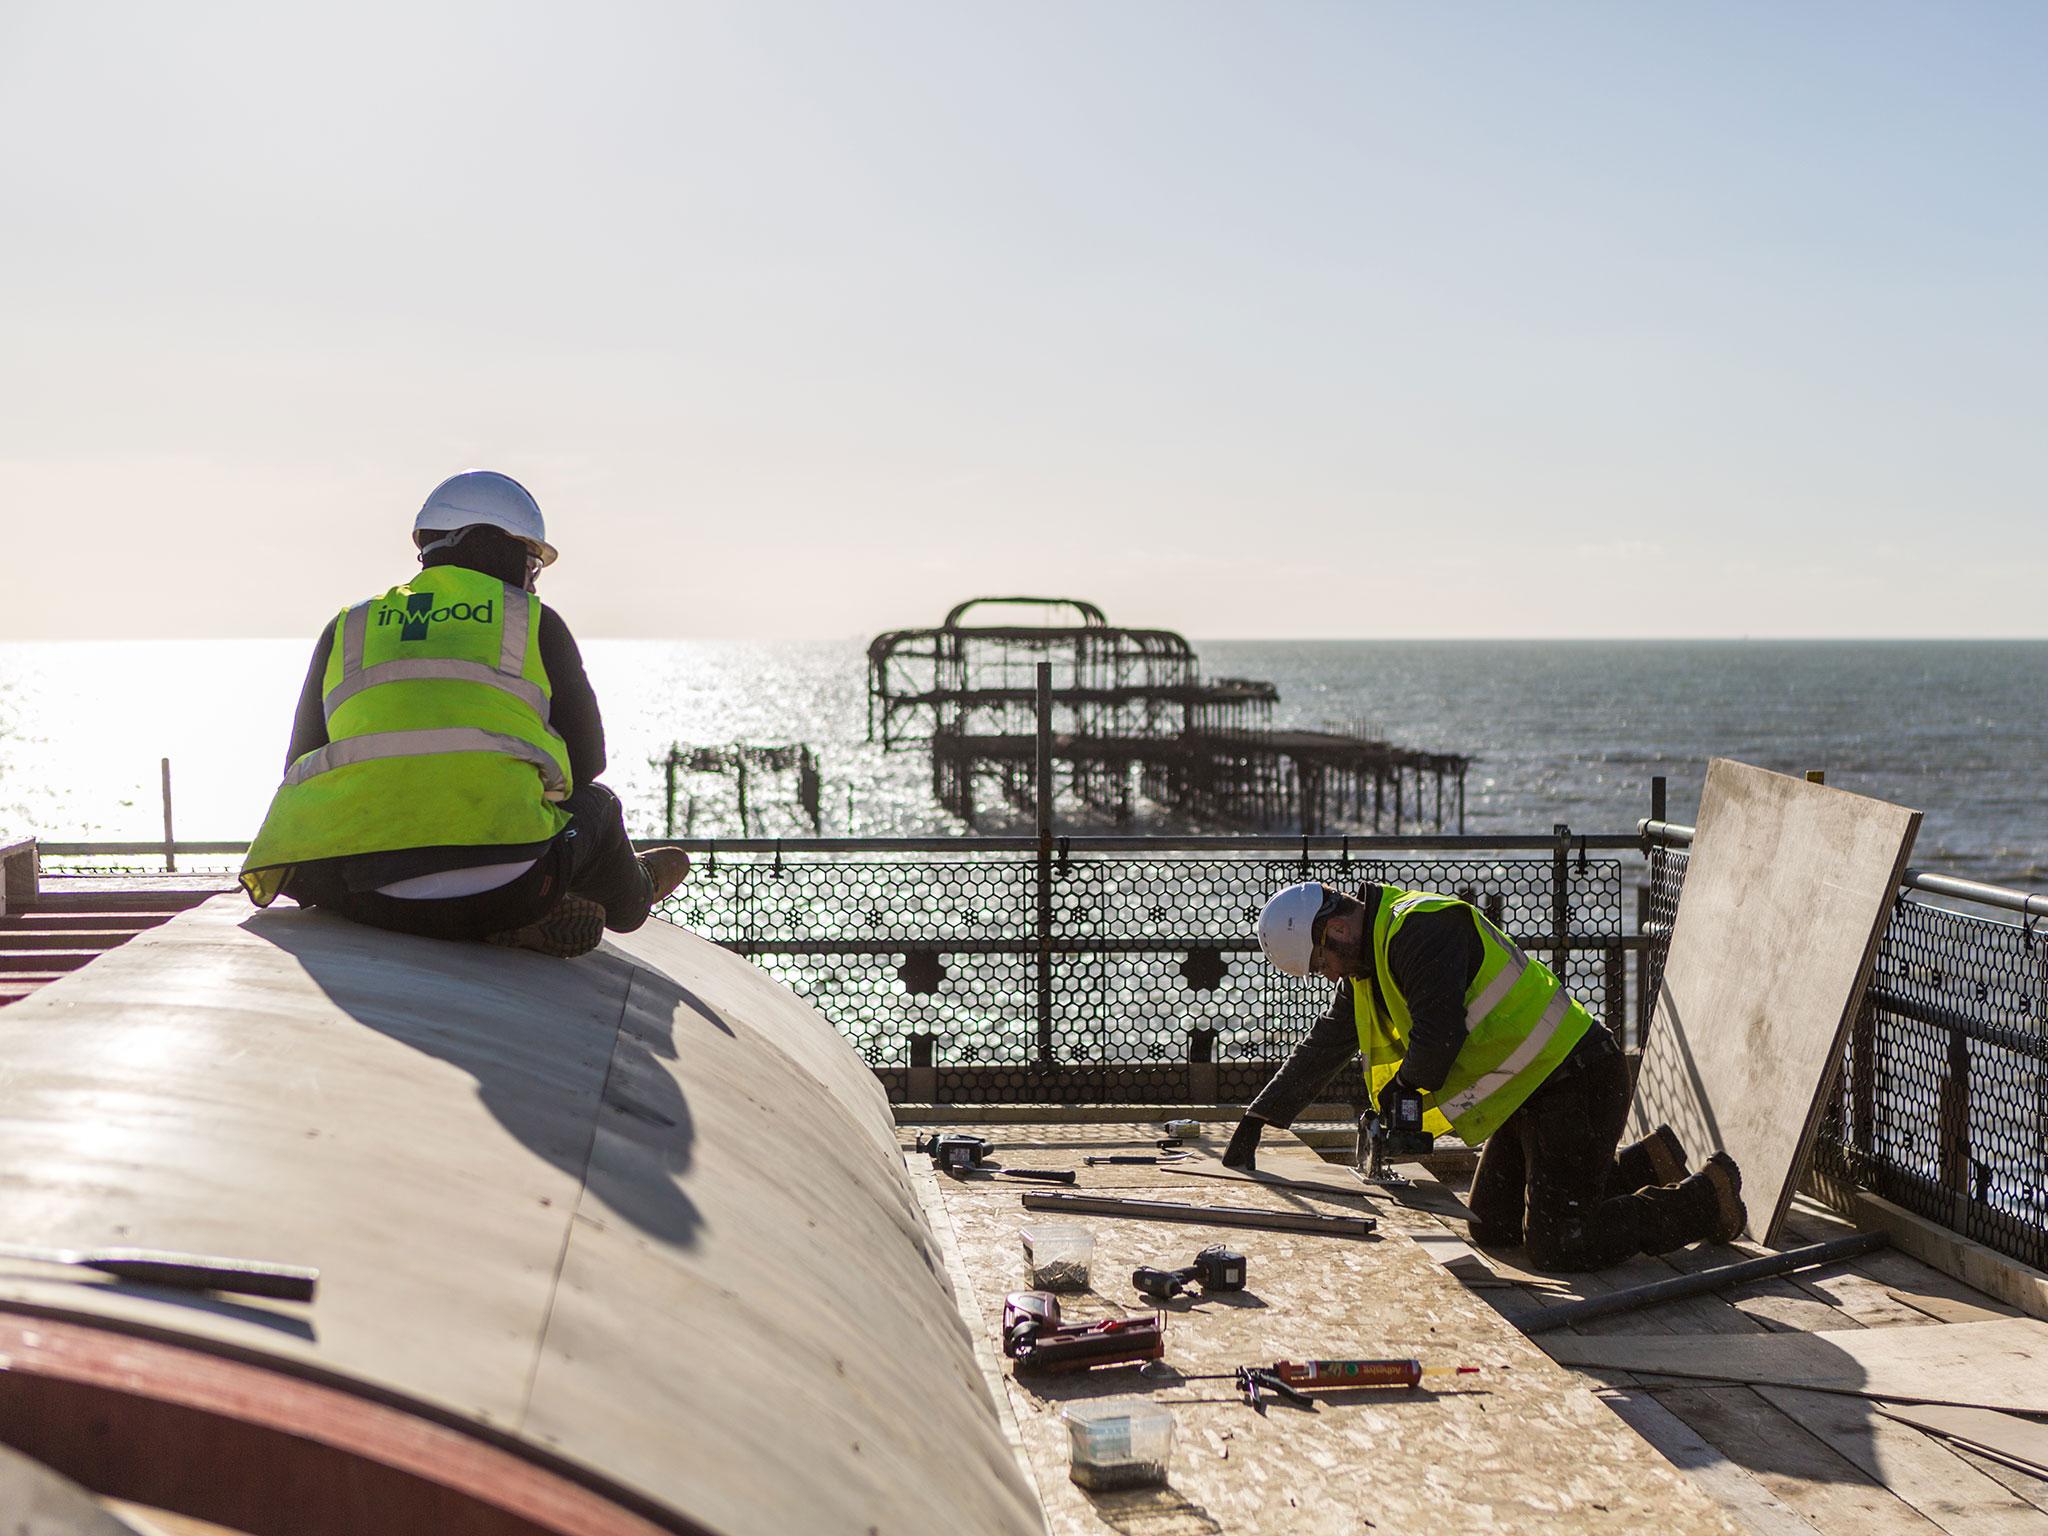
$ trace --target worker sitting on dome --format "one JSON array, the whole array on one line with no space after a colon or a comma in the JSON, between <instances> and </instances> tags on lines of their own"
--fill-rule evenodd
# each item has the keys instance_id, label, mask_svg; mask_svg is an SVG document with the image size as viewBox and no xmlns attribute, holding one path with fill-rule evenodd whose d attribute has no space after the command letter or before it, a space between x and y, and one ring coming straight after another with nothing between
<instances>
[{"instance_id":1,"label":"worker sitting on dome","mask_svg":"<svg viewBox=\"0 0 2048 1536\"><path fill-rule=\"evenodd\" d=\"M295 718L284 778L246 858L240 881L260 907L281 894L373 926L441 938L490 941L568 957L594 949L606 929L632 932L687 874L689 855L676 847L634 854L616 795L595 780L607 764L600 712L575 642L562 618L533 595L538 571L556 560L535 498L509 476L481 470L455 475L433 490L414 522L421 571L409 581L351 606L328 624L315 646Z\"/></svg>"},{"instance_id":2,"label":"worker sitting on dome","mask_svg":"<svg viewBox=\"0 0 2048 1536\"><path fill-rule=\"evenodd\" d=\"M1483 1148L1468 1197L1473 1241L1483 1247L1522 1244L1537 1267L1582 1272L1702 1240L1731 1241L1746 1225L1737 1166L1721 1151L1688 1177L1683 1148L1668 1125L1617 1152L1632 1097L1627 1063L1610 1030L1576 1002L1553 971L1525 954L1474 906L1453 897L1368 884L1355 899L1315 882L1280 890L1264 907L1256 929L1263 952L1278 969L1292 976L1320 975L1339 984L1331 1008L1250 1105L1222 1159L1229 1166L1251 1169L1264 1125L1287 1126L1355 1052L1362 1052L1378 1137L1403 1129L1420 1145L1446 1133Z\"/></svg>"}]
</instances>

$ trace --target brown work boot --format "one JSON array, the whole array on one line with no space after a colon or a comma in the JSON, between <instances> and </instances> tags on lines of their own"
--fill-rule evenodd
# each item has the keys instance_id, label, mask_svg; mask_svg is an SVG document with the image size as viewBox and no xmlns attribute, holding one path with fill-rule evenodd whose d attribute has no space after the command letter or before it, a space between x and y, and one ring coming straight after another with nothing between
<instances>
[{"instance_id":1,"label":"brown work boot","mask_svg":"<svg viewBox=\"0 0 2048 1536\"><path fill-rule=\"evenodd\" d=\"M1653 1172L1654 1182L1659 1185L1671 1185L1679 1182L1687 1176L1686 1153L1676 1133L1667 1123L1659 1126L1639 1144L1642 1148Z\"/></svg>"},{"instance_id":2,"label":"brown work boot","mask_svg":"<svg viewBox=\"0 0 2048 1536\"><path fill-rule=\"evenodd\" d=\"M541 918L521 928L489 935L484 942L501 947L517 947L561 958L571 958L591 952L601 942L605 928L606 911L598 902L573 894L566 894Z\"/></svg>"},{"instance_id":3,"label":"brown work boot","mask_svg":"<svg viewBox=\"0 0 2048 1536\"><path fill-rule=\"evenodd\" d=\"M1732 1242L1747 1226L1746 1208L1740 1196L1741 1176L1736 1163L1726 1152L1716 1152L1707 1161L1702 1170L1685 1181L1689 1185L1698 1180L1711 1191L1714 1224L1706 1239L1722 1243Z\"/></svg>"},{"instance_id":4,"label":"brown work boot","mask_svg":"<svg viewBox=\"0 0 2048 1536\"><path fill-rule=\"evenodd\" d=\"M650 879L652 890L651 905L658 904L674 892L684 880L691 866L691 859L688 851L672 846L662 846L647 850L638 856Z\"/></svg>"}]
</instances>

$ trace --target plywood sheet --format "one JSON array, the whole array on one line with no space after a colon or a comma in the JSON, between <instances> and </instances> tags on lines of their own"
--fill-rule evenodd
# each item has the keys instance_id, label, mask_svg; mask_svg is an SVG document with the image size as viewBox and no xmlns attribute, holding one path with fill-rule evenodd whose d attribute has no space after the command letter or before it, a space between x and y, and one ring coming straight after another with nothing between
<instances>
[{"instance_id":1,"label":"plywood sheet","mask_svg":"<svg viewBox=\"0 0 2048 1536\"><path fill-rule=\"evenodd\" d=\"M1940 1528L1823 1442L1745 1387L1702 1387L1658 1390L1657 1399L1825 1536L1939 1536Z\"/></svg>"},{"instance_id":2,"label":"plywood sheet","mask_svg":"<svg viewBox=\"0 0 2048 1536\"><path fill-rule=\"evenodd\" d=\"M1884 1416L1877 1403L1853 1396L1767 1386L1756 1388L1761 1397L1952 1536L2048 1536L2048 1517L1950 1452L1939 1441Z\"/></svg>"},{"instance_id":3,"label":"plywood sheet","mask_svg":"<svg viewBox=\"0 0 2048 1536\"><path fill-rule=\"evenodd\" d=\"M1602 1391L1601 1400L1676 1466L1684 1471L1716 1500L1740 1518L1758 1536L1816 1536L1815 1528L1719 1449L1662 1405L1652 1393L1639 1388Z\"/></svg>"},{"instance_id":4,"label":"plywood sheet","mask_svg":"<svg viewBox=\"0 0 2048 1536\"><path fill-rule=\"evenodd\" d=\"M1960 1442L2034 1472L2037 1476L2048 1477L2048 1425L1989 1409L1946 1406L1886 1405L1881 1411L1889 1417Z\"/></svg>"},{"instance_id":5,"label":"plywood sheet","mask_svg":"<svg viewBox=\"0 0 2048 1536\"><path fill-rule=\"evenodd\" d=\"M1364 1242L1303 1234L1078 1217L1096 1236L1092 1292L1062 1303L1069 1317L1093 1318L1151 1309L1128 1282L1134 1267L1183 1263L1204 1244L1223 1242L1248 1256L1248 1291L1241 1296L1185 1297L1168 1304L1167 1360L1177 1370L1158 1379L1131 1367L1047 1378L1002 1378L1053 1532L1323 1532L1461 1530L1660 1533L1725 1532L1741 1529L1481 1300L1444 1273L1401 1228L1434 1220L1368 1196L1365 1205L1382 1216L1381 1238ZM1069 1481L1060 1407L1069 1400L1132 1392L1173 1406L1179 1439L1169 1489L1092 1497ZM1417 1355L1429 1364L1480 1364L1477 1378L1446 1378L1419 1392L1336 1394L1312 1414L1275 1404L1262 1419L1225 1382L1195 1378L1276 1357ZM961 1258L955 1287L971 1298L986 1338L995 1339L1003 1294L1021 1285L1021 1187L930 1179L949 1214ZM1163 1198L1202 1204L1330 1210L1328 1198L1292 1192L1279 1183L1210 1180L1166 1166L1083 1170L1084 1187L1106 1187L1089 1176L1116 1176ZM1261 1167L1309 1169L1314 1153L1283 1137ZM1025 1161L1031 1129L1008 1125L996 1133L1005 1163ZM1066 1125L1038 1132L1076 1164L1085 1129ZM1138 1136L1139 1127L1103 1126L1104 1141ZM1325 1163L1327 1181L1347 1176Z\"/></svg>"},{"instance_id":6,"label":"plywood sheet","mask_svg":"<svg viewBox=\"0 0 2048 1536\"><path fill-rule=\"evenodd\" d=\"M803 1531L1017 1533L1037 1528L1037 1510L1004 1438L901 1158L884 1092L821 1016L751 966L668 924L653 924L617 944L638 961L525 1418L526 1434L546 1444L602 1453L616 1474L673 1499L709 1528L735 1536ZM674 1204L669 1224L649 1222L650 1196Z\"/></svg>"},{"instance_id":7,"label":"plywood sheet","mask_svg":"<svg viewBox=\"0 0 2048 1536\"><path fill-rule=\"evenodd\" d=\"M398 936L285 908L257 914L240 895L213 899L0 1013L0 1058L8 1063L6 1110L0 1117L0 1225L14 1240L61 1247L135 1245L311 1265L323 1272L313 1308L98 1283L21 1263L0 1263L0 1296L140 1322L339 1370L498 1427L516 1425L631 969L614 958L592 965L464 965L471 957L513 953Z\"/></svg>"},{"instance_id":8,"label":"plywood sheet","mask_svg":"<svg viewBox=\"0 0 2048 1536\"><path fill-rule=\"evenodd\" d=\"M1976 1323L1799 1334L1619 1337L1543 1336L1544 1349L1562 1363L1712 1380L1776 1385L1914 1402L1975 1406L2023 1412L2048 1412L2048 1326L2028 1317Z\"/></svg>"},{"instance_id":9,"label":"plywood sheet","mask_svg":"<svg viewBox=\"0 0 2048 1536\"><path fill-rule=\"evenodd\" d=\"M883 1090L818 1013L741 958L659 921L575 961L394 935L290 908L254 914L240 895L210 901L0 1014L8 1093L0 1115L0 1230L19 1240L74 1247L133 1244L308 1264L323 1271L313 1307L181 1295L0 1263L0 1301L58 1308L304 1363L524 1439L726 1536L831 1530L1024 1536L1041 1528L1035 1502L1004 1437L907 1177Z\"/></svg>"},{"instance_id":10,"label":"plywood sheet","mask_svg":"<svg viewBox=\"0 0 2048 1536\"><path fill-rule=\"evenodd\" d=\"M1676 1129L1695 1168L1714 1150L1727 1150L1742 1170L1751 1232L1773 1243L1795 1186L1920 820L1916 811L1718 758L1710 764L1692 850L1628 1126L1632 1138L1666 1122Z\"/></svg>"}]
</instances>

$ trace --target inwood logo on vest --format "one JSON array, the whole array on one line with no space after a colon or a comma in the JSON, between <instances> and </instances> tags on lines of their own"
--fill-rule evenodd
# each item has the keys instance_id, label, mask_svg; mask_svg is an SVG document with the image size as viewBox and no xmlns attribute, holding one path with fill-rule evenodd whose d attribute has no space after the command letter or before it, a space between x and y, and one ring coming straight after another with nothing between
<instances>
[{"instance_id":1,"label":"inwood logo on vest","mask_svg":"<svg viewBox=\"0 0 2048 1536\"><path fill-rule=\"evenodd\" d=\"M388 606L378 608L378 625L383 628L394 622L402 623L401 642L426 639L429 625L434 622L461 621L495 622L495 601L489 599L479 604L459 602L436 609L433 593L412 593L407 595L404 612Z\"/></svg>"}]
</instances>

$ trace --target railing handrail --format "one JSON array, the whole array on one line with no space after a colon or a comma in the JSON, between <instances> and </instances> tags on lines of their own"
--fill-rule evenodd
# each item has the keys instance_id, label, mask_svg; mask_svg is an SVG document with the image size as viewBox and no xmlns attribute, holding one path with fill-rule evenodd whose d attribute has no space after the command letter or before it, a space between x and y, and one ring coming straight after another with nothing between
<instances>
[{"instance_id":1,"label":"railing handrail","mask_svg":"<svg viewBox=\"0 0 2048 1536\"><path fill-rule=\"evenodd\" d=\"M1910 888L2033 916L2048 916L2048 894L2031 893L1909 867L1903 874L1902 884Z\"/></svg>"},{"instance_id":2,"label":"railing handrail","mask_svg":"<svg viewBox=\"0 0 2048 1536\"><path fill-rule=\"evenodd\" d=\"M1336 854L1369 857L1390 852L1556 852L1560 846L1579 852L1689 846L1698 834L1693 826L1644 818L1634 834L1515 834L1335 835L1331 834L1137 835L1073 834L1058 839L1062 854L1159 853L1205 853ZM914 837L634 838L636 847L675 846L706 855L808 855L846 853L924 854L1035 853L1038 845L1035 835ZM2048 916L2048 896L1908 867L1902 886L2029 916ZM131 857L150 855L222 855L246 853L247 841L37 841L41 855L56 858Z\"/></svg>"},{"instance_id":3,"label":"railing handrail","mask_svg":"<svg viewBox=\"0 0 2048 1536\"><path fill-rule=\"evenodd\" d=\"M1938 873L1915 867L1907 867L1900 882L1903 887L2031 916L2048 916L2048 894L2034 893ZM1639 833L1645 845L1654 844L1669 847L1689 846L1697 836L1695 827L1670 822L1645 819L1639 822Z\"/></svg>"},{"instance_id":4,"label":"railing handrail","mask_svg":"<svg viewBox=\"0 0 2048 1536\"><path fill-rule=\"evenodd\" d=\"M246 841L175 841L168 844L160 839L149 841L84 841L56 842L37 839L36 845L41 855L53 857L76 857L161 855L168 849L176 854L245 854L250 844Z\"/></svg>"},{"instance_id":5,"label":"railing handrail","mask_svg":"<svg viewBox=\"0 0 2048 1536\"><path fill-rule=\"evenodd\" d=\"M1070 854L1147 852L1319 854L1373 855L1398 851L1526 851L1554 853L1562 846L1570 852L1637 850L1641 839L1629 834L1516 835L1428 834L1311 835L1278 834L1197 835L1058 834L1055 840L1060 849ZM988 836L839 838L635 838L636 847L678 846L691 852L765 854L891 852L1035 852L1039 841L1032 835Z\"/></svg>"},{"instance_id":6,"label":"railing handrail","mask_svg":"<svg viewBox=\"0 0 2048 1536\"><path fill-rule=\"evenodd\" d=\"M1068 852L1248 852L1368 854L1389 851L1534 851L1553 853L1563 846L1572 852L1633 850L1641 846L1638 834L1521 834L1492 836L1468 834L1355 835L1274 833L1221 835L1060 834L1055 841ZM880 837L633 837L635 848L674 846L694 853L761 854L1036 852L1039 839L1034 834ZM158 840L111 842L39 842L42 853L56 857L126 856L162 853L167 845ZM179 842L168 845L177 853L214 854L245 853L247 841Z\"/></svg>"}]
</instances>

